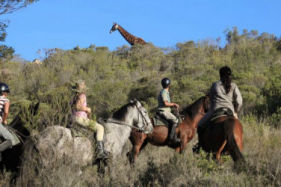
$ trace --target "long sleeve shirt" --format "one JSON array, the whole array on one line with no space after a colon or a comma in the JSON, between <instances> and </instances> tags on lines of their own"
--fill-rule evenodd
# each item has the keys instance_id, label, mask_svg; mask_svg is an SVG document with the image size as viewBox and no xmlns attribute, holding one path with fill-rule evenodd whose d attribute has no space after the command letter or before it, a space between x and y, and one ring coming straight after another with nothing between
<instances>
[{"instance_id":1,"label":"long sleeve shirt","mask_svg":"<svg viewBox=\"0 0 281 187\"><path fill-rule=\"evenodd\" d=\"M242 97L240 92L236 84L235 83L231 83L231 87L229 92L227 94L226 92L223 85L221 81L220 81L213 83L213 84L210 91L211 99L211 108L215 111L216 109L225 107L231 109L233 113L235 113L239 112L242 106Z\"/></svg>"}]
</instances>

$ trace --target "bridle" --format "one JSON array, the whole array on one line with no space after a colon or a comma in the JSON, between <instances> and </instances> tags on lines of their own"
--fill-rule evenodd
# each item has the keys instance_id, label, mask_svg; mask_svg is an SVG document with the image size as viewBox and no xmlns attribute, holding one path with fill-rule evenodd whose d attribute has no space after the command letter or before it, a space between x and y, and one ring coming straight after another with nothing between
<instances>
[{"instance_id":1,"label":"bridle","mask_svg":"<svg viewBox=\"0 0 281 187\"><path fill-rule=\"evenodd\" d=\"M140 129L143 129L140 131L144 131L144 129L146 129L148 127L149 123L146 118L137 104L137 102L135 105L138 111L138 124L140 120L139 121L140 117L141 116L143 123L144 121L144 126Z\"/></svg>"}]
</instances>

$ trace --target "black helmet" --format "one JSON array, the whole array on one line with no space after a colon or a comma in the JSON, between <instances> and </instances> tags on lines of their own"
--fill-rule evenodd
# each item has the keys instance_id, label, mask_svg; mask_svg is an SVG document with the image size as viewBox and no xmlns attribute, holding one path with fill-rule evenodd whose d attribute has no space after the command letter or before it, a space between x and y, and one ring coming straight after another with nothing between
<instances>
[{"instance_id":1,"label":"black helmet","mask_svg":"<svg viewBox=\"0 0 281 187\"><path fill-rule=\"evenodd\" d=\"M169 78L164 78L163 80L162 78L161 84L163 88L167 88L170 84L171 82Z\"/></svg>"},{"instance_id":2,"label":"black helmet","mask_svg":"<svg viewBox=\"0 0 281 187\"><path fill-rule=\"evenodd\" d=\"M0 83L0 94L4 94L2 93L5 92L10 93L10 90L7 84L3 83Z\"/></svg>"},{"instance_id":3,"label":"black helmet","mask_svg":"<svg viewBox=\"0 0 281 187\"><path fill-rule=\"evenodd\" d=\"M220 68L219 73L220 73L220 77L227 77L232 75L232 71L231 70L228 66L223 66L225 67Z\"/></svg>"}]
</instances>

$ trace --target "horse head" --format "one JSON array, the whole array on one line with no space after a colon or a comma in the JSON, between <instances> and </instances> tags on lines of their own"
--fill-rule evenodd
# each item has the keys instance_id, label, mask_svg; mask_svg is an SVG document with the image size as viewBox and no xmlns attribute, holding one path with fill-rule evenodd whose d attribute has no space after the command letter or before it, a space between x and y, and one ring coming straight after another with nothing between
<instances>
[{"instance_id":1,"label":"horse head","mask_svg":"<svg viewBox=\"0 0 281 187\"><path fill-rule=\"evenodd\" d=\"M134 117L134 126L136 127L145 133L149 133L153 131L153 126L147 111L137 99L134 99L129 102L135 107L136 111Z\"/></svg>"}]
</instances>

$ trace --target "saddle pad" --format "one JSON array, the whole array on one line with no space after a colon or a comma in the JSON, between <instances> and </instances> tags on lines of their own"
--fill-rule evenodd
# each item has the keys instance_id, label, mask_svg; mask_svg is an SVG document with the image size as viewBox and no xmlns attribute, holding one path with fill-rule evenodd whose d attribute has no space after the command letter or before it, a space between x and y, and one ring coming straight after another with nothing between
<instances>
[{"instance_id":1,"label":"saddle pad","mask_svg":"<svg viewBox=\"0 0 281 187\"><path fill-rule=\"evenodd\" d=\"M213 114L210 121L213 121L218 118L224 116L234 116L232 111L230 109L226 108L220 108L216 110Z\"/></svg>"},{"instance_id":2,"label":"saddle pad","mask_svg":"<svg viewBox=\"0 0 281 187\"><path fill-rule=\"evenodd\" d=\"M169 127L169 123L165 120L157 116L156 116L152 118L153 120L154 127L155 126L164 126Z\"/></svg>"}]
</instances>

